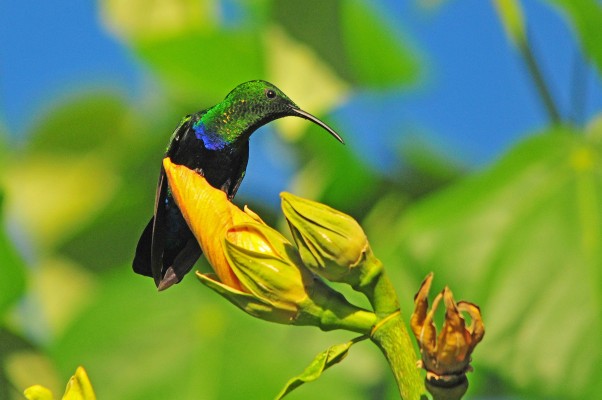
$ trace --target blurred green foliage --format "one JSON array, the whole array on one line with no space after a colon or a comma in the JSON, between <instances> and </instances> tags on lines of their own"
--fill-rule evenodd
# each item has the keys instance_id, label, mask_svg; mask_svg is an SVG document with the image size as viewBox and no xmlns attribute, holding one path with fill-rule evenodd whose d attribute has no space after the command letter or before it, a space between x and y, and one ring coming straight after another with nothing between
<instances>
[{"instance_id":1,"label":"blurred green foliage","mask_svg":"<svg viewBox=\"0 0 602 400\"><path fill-rule=\"evenodd\" d=\"M218 0L143 1L107 0L100 2L102 18L109 31L126 44L157 80L160 93L141 108L110 92L83 93L63 101L38 118L23 145L8 152L7 138L2 140L2 212L0 238L0 399L18 399L24 388L38 382L61 394L63 384L79 363L85 366L100 399L206 399L271 398L322 349L350 338L344 333L274 325L251 319L189 278L168 292L157 294L151 281L131 273L130 264L138 237L150 216L160 159L172 129L183 114L216 102L239 82L259 78L272 80L307 110L325 117L353 89L378 91L415 84L423 61L397 28L366 0L235 2L243 15L235 24L220 17ZM595 121L587 128L570 127L545 130L518 144L493 165L470 174L422 141L403 149L404 168L384 177L356 155L323 135L302 133L315 128L288 122L278 125L283 138L291 143L300 165L291 190L362 218L374 249L396 280L407 319L414 294L426 272L436 271L435 285L449 284L457 297L480 304L488 333L475 355L470 394L530 398L594 398L602 389L596 374L602 359L598 338L602 322L601 252L602 124ZM396 389L383 358L369 346L357 345L347 361L327 372L323 378L292 393L290 398L396 398ZM567 17L586 55L600 70L602 13L598 2L549 0ZM267 220L276 221L278 213L258 204Z\"/></svg>"}]
</instances>

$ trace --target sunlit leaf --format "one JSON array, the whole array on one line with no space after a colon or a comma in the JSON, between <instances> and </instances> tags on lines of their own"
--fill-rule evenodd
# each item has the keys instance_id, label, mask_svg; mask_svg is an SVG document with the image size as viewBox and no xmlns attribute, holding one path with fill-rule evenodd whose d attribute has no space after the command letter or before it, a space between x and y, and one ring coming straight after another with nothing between
<instances>
[{"instance_id":1,"label":"sunlit leaf","mask_svg":"<svg viewBox=\"0 0 602 400\"><path fill-rule=\"evenodd\" d=\"M103 21L112 32L127 40L136 40L180 35L188 32L200 30L206 32L214 30L220 22L219 7L219 2L215 0L162 0L150 2L143 0L105 0L101 2Z\"/></svg>"},{"instance_id":2,"label":"sunlit leaf","mask_svg":"<svg viewBox=\"0 0 602 400\"><path fill-rule=\"evenodd\" d=\"M266 33L267 56L266 65L270 78L302 108L318 115L329 112L335 107L341 104L350 91L348 84L339 77L330 65L324 62L311 47L290 37L285 30L277 26L271 26ZM275 121L280 126L280 130L286 137L294 139L306 131L308 122L297 118L286 118Z\"/></svg>"},{"instance_id":3,"label":"sunlit leaf","mask_svg":"<svg viewBox=\"0 0 602 400\"><path fill-rule=\"evenodd\" d=\"M601 390L597 372L602 356L597 333L602 325L601 293L602 237L602 149L599 143L574 132L547 132L521 143L487 171L439 193L413 206L397 224L396 245L384 260L385 264L400 265L408 272L421 275L434 270L439 280L454 288L458 297L480 305L487 330L485 339L473 357L477 370L480 364L494 370L522 390L531 390L543 397L590 398Z\"/></svg>"},{"instance_id":4,"label":"sunlit leaf","mask_svg":"<svg viewBox=\"0 0 602 400\"><path fill-rule=\"evenodd\" d=\"M69 325L87 306L92 300L97 284L94 275L84 269L79 265L74 263L69 259L56 257L45 257L35 264L35 273L30 279L27 300L31 308L28 313L28 318L24 318L21 323L30 336L44 342L50 341L63 332Z\"/></svg>"},{"instance_id":5,"label":"sunlit leaf","mask_svg":"<svg viewBox=\"0 0 602 400\"><path fill-rule=\"evenodd\" d=\"M400 151L402 163L402 168L399 174L400 186L413 197L418 197L442 187L459 178L465 171L466 167L458 160L450 156L448 152L418 136L411 135L404 141Z\"/></svg>"},{"instance_id":6,"label":"sunlit leaf","mask_svg":"<svg viewBox=\"0 0 602 400\"><path fill-rule=\"evenodd\" d=\"M102 208L111 197L118 184L118 179L107 160L96 155L71 157L54 155L50 151L45 155L17 160L4 170L7 197L6 206L7 210L25 229L36 245L42 248L50 247L78 228L83 222L91 217Z\"/></svg>"}]
</instances>

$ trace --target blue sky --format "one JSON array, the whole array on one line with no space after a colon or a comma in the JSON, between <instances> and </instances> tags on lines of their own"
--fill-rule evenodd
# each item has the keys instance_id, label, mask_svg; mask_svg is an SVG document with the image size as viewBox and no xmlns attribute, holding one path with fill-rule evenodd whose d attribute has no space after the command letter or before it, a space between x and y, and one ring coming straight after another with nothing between
<instances>
[{"instance_id":1,"label":"blue sky","mask_svg":"<svg viewBox=\"0 0 602 400\"><path fill-rule=\"evenodd\" d=\"M360 93L334 113L339 128L349 140L350 148L365 154L374 167L386 170L396 162L394 149L400 140L399 131L424 135L465 164L478 166L490 162L519 138L545 126L546 117L521 60L508 43L490 1L476 0L448 1L432 12L418 6L416 1L385 0L377 5L421 53L427 67L421 84L409 90L378 95L373 93ZM56 2L30 0L0 2L0 118L13 137L23 136L34 115L40 114L54 100L85 89L99 87L115 87L136 102L148 77L145 71L119 42L105 31L98 18L96 2ZM542 2L524 1L532 43L564 116L571 113L571 80L577 59L583 64L573 36L560 15ZM602 108L599 81L590 67L583 67L588 87L583 115L587 118ZM257 140L262 148L257 152L268 151L270 138Z\"/></svg>"}]
</instances>

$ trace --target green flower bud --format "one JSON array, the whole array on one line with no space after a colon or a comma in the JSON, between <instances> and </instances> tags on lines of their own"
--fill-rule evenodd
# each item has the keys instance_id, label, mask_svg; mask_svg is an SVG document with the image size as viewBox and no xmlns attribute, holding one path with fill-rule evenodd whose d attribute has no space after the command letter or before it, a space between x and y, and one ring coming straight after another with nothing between
<instances>
[{"instance_id":1,"label":"green flower bud","mask_svg":"<svg viewBox=\"0 0 602 400\"><path fill-rule=\"evenodd\" d=\"M359 277L359 271L351 273L353 269L361 265L370 253L370 247L366 236L359 224L350 216L323 204L298 197L288 193L281 193L283 211L299 250L300 255L305 265L328 280L335 282L344 282L354 285Z\"/></svg>"}]
</instances>

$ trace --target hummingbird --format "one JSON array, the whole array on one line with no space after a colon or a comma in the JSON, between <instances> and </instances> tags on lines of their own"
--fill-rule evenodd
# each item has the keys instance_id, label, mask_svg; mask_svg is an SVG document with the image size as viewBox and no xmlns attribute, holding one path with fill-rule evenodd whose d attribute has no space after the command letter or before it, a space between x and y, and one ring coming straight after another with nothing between
<instances>
[{"instance_id":1,"label":"hummingbird","mask_svg":"<svg viewBox=\"0 0 602 400\"><path fill-rule=\"evenodd\" d=\"M343 144L343 139L330 127L311 114L302 110L279 89L271 83L261 80L253 80L237 86L219 103L207 109L185 116L173 132L165 153L176 164L184 165L205 177L210 185L225 192L230 201L234 197L245 175L249 154L249 138L258 128L274 120L289 116L304 118L320 126ZM165 171L161 165L155 199L154 214L142 233L136 248L133 269L136 273L154 278L155 284L160 291L164 290L181 281L201 255L202 251L176 204L168 186Z\"/></svg>"}]
</instances>

